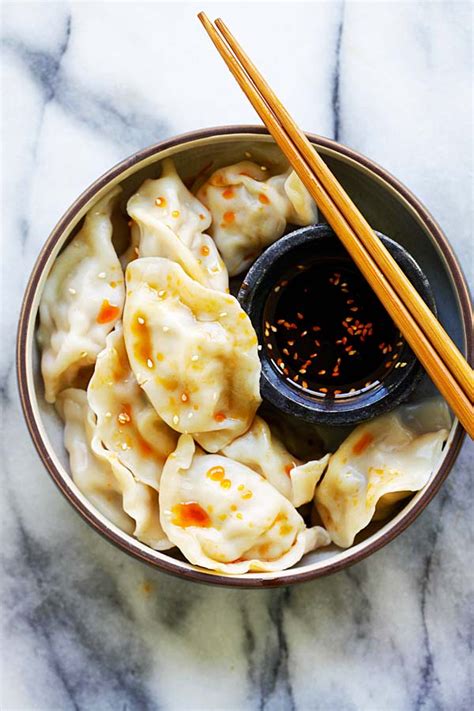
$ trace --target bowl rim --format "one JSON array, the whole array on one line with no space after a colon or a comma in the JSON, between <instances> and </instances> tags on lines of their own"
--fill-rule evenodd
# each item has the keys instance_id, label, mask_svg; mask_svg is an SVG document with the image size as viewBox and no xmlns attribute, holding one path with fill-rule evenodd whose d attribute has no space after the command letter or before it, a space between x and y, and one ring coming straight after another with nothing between
<instances>
[{"instance_id":1,"label":"bowl rim","mask_svg":"<svg viewBox=\"0 0 474 711\"><path fill-rule=\"evenodd\" d=\"M113 527L102 522L101 517L90 511L78 495L68 485L49 453L42 436L42 431L32 403L28 373L30 332L34 329L36 320L31 317L37 288L50 255L66 229L86 204L111 181L143 161L166 150L198 140L215 138L221 136L265 136L272 140L266 128L258 125L237 124L204 128L170 137L136 152L114 166L86 188L65 212L52 230L41 250L31 272L25 291L20 311L17 338L16 365L19 394L23 412L30 435L41 460L55 483L74 509L101 535L134 558L141 560L166 573L197 582L243 588L262 588L282 586L310 580L337 572L362 560L392 541L414 521L436 494L452 468L466 434L459 422L455 423L445 457L437 473L415 504L407 511L402 511L394 525L373 540L367 539L367 544L346 550L344 558L317 566L314 570L312 565L269 574L261 573L246 574L238 577L203 570L193 566L183 567L181 562L165 555L155 557L156 552L128 536L126 541ZM468 361L472 364L472 314L468 287L460 265L447 238L433 217L413 193L386 170L362 154L333 140L311 133L305 133L312 143L350 159L390 185L411 207L440 251L447 264L459 304L464 330L465 350Z\"/></svg>"}]
</instances>

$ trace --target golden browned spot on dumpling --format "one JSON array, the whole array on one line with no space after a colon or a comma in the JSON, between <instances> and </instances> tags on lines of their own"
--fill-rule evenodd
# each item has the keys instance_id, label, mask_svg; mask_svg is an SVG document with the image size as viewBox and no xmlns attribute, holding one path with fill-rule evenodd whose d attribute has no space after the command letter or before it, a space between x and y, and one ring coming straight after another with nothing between
<instances>
[{"instance_id":1,"label":"golden browned spot on dumpling","mask_svg":"<svg viewBox=\"0 0 474 711\"><path fill-rule=\"evenodd\" d=\"M234 190L231 188L226 188L222 193L222 197L226 199L231 199L234 195Z\"/></svg>"},{"instance_id":2,"label":"golden browned spot on dumpling","mask_svg":"<svg viewBox=\"0 0 474 711\"><path fill-rule=\"evenodd\" d=\"M171 214L173 218L177 218L181 215L180 214L179 210L173 210Z\"/></svg>"},{"instance_id":3,"label":"golden browned spot on dumpling","mask_svg":"<svg viewBox=\"0 0 474 711\"><path fill-rule=\"evenodd\" d=\"M290 462L292 463L287 464L284 468L285 473L289 476L293 468L297 467L296 466L295 462Z\"/></svg>"},{"instance_id":4,"label":"golden browned spot on dumpling","mask_svg":"<svg viewBox=\"0 0 474 711\"><path fill-rule=\"evenodd\" d=\"M220 482L220 486L223 488L227 489L231 487L231 481L228 479L224 479Z\"/></svg>"},{"instance_id":5,"label":"golden browned spot on dumpling","mask_svg":"<svg viewBox=\"0 0 474 711\"><path fill-rule=\"evenodd\" d=\"M291 525L290 525L287 523L281 525L279 531L282 536L287 535L293 530Z\"/></svg>"},{"instance_id":6,"label":"golden browned spot on dumpling","mask_svg":"<svg viewBox=\"0 0 474 711\"><path fill-rule=\"evenodd\" d=\"M271 202L267 195L264 193L259 193L258 198L261 203L264 204L268 205Z\"/></svg>"},{"instance_id":7,"label":"golden browned spot on dumpling","mask_svg":"<svg viewBox=\"0 0 474 711\"><path fill-rule=\"evenodd\" d=\"M155 199L155 205L158 207L165 207L167 203L166 198L160 196Z\"/></svg>"},{"instance_id":8,"label":"golden browned spot on dumpling","mask_svg":"<svg viewBox=\"0 0 474 711\"><path fill-rule=\"evenodd\" d=\"M131 326L131 332L134 338L134 343L133 345L135 358L143 365L150 369L154 368L152 345L152 338L144 315L138 312L136 316L132 321Z\"/></svg>"},{"instance_id":9,"label":"golden browned spot on dumpling","mask_svg":"<svg viewBox=\"0 0 474 711\"><path fill-rule=\"evenodd\" d=\"M177 526L184 528L191 526L202 527L211 527L211 520L207 512L196 502L175 504L172 509L173 518L172 519L172 523Z\"/></svg>"},{"instance_id":10,"label":"golden browned spot on dumpling","mask_svg":"<svg viewBox=\"0 0 474 711\"><path fill-rule=\"evenodd\" d=\"M120 314L120 309L118 306L111 304L106 298L103 301L96 319L98 324L104 324L109 323L117 318Z\"/></svg>"},{"instance_id":11,"label":"golden browned spot on dumpling","mask_svg":"<svg viewBox=\"0 0 474 711\"><path fill-rule=\"evenodd\" d=\"M223 467L221 466L215 466L213 467L212 467L207 471L206 476L214 481L219 481L223 480L225 475L225 471Z\"/></svg>"},{"instance_id":12,"label":"golden browned spot on dumpling","mask_svg":"<svg viewBox=\"0 0 474 711\"><path fill-rule=\"evenodd\" d=\"M210 252L210 250L208 246L206 245L202 245L200 249L200 254L203 256L208 256Z\"/></svg>"},{"instance_id":13,"label":"golden browned spot on dumpling","mask_svg":"<svg viewBox=\"0 0 474 711\"><path fill-rule=\"evenodd\" d=\"M223 422L226 418L225 414L222 412L217 412L214 416L214 420L217 422Z\"/></svg>"},{"instance_id":14,"label":"golden browned spot on dumpling","mask_svg":"<svg viewBox=\"0 0 474 711\"><path fill-rule=\"evenodd\" d=\"M369 432L365 432L360 438L353 446L352 450L353 454L358 455L362 454L373 441L375 437Z\"/></svg>"}]
</instances>

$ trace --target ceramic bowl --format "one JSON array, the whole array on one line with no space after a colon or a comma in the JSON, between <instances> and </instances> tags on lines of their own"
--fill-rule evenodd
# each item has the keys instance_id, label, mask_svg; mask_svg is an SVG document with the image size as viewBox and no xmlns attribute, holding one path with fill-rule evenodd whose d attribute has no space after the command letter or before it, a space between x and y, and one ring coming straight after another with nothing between
<instances>
[{"instance_id":1,"label":"ceramic bowl","mask_svg":"<svg viewBox=\"0 0 474 711\"><path fill-rule=\"evenodd\" d=\"M300 387L292 385L274 365L265 346L260 352L262 370L260 384L261 396L278 410L308 423L332 426L354 425L390 411L409 397L422 377L423 368L406 343L400 355L404 368L393 368L388 375L375 386L358 392L352 396L337 398L316 397ZM328 224L317 224L291 231L265 250L250 268L244 278L238 294L239 301L250 317L260 343L264 343L264 314L266 305L276 284L300 264L307 264L310 259L317 262L322 260L348 258L347 252ZM378 236L429 307L436 313L436 307L431 287L421 268L405 248L378 231Z\"/></svg>"},{"instance_id":2,"label":"ceramic bowl","mask_svg":"<svg viewBox=\"0 0 474 711\"><path fill-rule=\"evenodd\" d=\"M454 421L441 458L427 486L408 500L395 516L359 536L354 546L346 550L330 547L306 555L295 568L275 573L256 573L228 576L204 571L185 561L179 553L155 551L120 530L103 517L81 493L71 479L68 468L68 459L62 443L62 426L53 407L45 403L36 340L38 308L47 276L58 254L79 228L86 211L114 185L121 184L124 191L124 204L145 178L159 175L158 162L168 156L173 156L182 179L191 181L204 172L242 159L250 151L254 160L279 168L284 166L280 152L264 128L251 126L226 126L201 130L172 138L138 152L114 167L84 191L62 217L48 238L36 262L26 289L19 323L17 360L19 391L27 424L40 457L56 484L71 504L94 529L126 552L164 571L190 580L237 587L271 587L304 581L338 571L368 556L395 538L417 517L436 493L452 467L464 436L461 426ZM420 265L433 286L440 320L460 349L470 357L467 334L470 330L470 304L468 291L460 267L444 234L422 204L400 183L382 168L352 150L325 138L309 135L325 161L374 228L388 235L403 246ZM425 377L414 394L421 397L436 392Z\"/></svg>"}]
</instances>

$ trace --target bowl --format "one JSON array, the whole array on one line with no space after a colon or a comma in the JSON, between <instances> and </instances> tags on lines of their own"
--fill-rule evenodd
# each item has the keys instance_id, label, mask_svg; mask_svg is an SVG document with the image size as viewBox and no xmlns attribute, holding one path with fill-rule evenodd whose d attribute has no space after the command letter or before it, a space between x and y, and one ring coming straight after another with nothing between
<instances>
[{"instance_id":1,"label":"bowl","mask_svg":"<svg viewBox=\"0 0 474 711\"><path fill-rule=\"evenodd\" d=\"M98 532L127 553L163 571L190 580L227 586L255 588L280 586L305 581L339 571L365 558L395 538L417 517L437 492L452 467L465 434L457 421L453 422L442 456L427 486L409 499L394 517L366 530L347 551L331 547L308 554L293 568L275 573L254 573L230 576L205 571L188 563L178 553L155 551L122 531L101 515L81 493L70 477L67 456L62 443L62 425L53 407L45 402L35 335L38 324L38 309L47 276L57 255L80 227L81 220L90 207L116 184L122 184L125 202L145 178L158 176L157 162L171 155L181 175L189 184L205 171L240 160L249 151L256 162L261 161L278 169L285 166L279 150L263 127L241 125L210 128L171 138L136 153L114 167L85 190L65 213L51 233L39 255L26 288L19 321L17 348L17 370L20 396L27 425L39 455L52 478L76 511ZM426 209L411 192L385 170L365 157L346 147L328 139L308 134L310 140L373 227L389 235L406 249L421 266L428 279L436 288L435 296L441 322L460 349L470 358L470 304L468 290L460 267L444 234ZM414 397L422 397L437 392L425 377L417 387Z\"/></svg>"},{"instance_id":2,"label":"bowl","mask_svg":"<svg viewBox=\"0 0 474 711\"><path fill-rule=\"evenodd\" d=\"M365 337L363 342L346 346L338 337L342 335L346 342L353 339L346 335L360 313L352 313L347 303L348 293L343 294L344 280L340 275L330 284L323 287L322 282L327 282L327 275L342 267L349 280L360 274L333 230L326 224L316 224L290 232L266 249L248 270L238 293L239 302L250 317L261 345L260 358L262 367L260 387L262 397L277 409L309 423L339 426L352 425L388 412L409 397L422 377L423 368L396 328L391 329L394 350L387 356L378 346L375 335ZM308 346L307 355L312 350L320 350L319 340L314 341L311 325L323 318L330 308L328 301L337 302L338 298L350 321L345 328L337 317L336 334L339 340L329 346L322 342L322 346L330 356L329 363L334 363L337 356L342 360L341 369L349 368L355 360L357 369L364 368L367 358L377 358L377 378L373 377L367 382L368 372L364 369L364 377L359 378L359 387L353 382L333 388L330 368L323 377L322 390L316 385L311 389L301 373L302 358L289 378L277 364L278 341L290 334L293 340L298 330L286 331L284 323L272 324L273 332L265 324L269 325L274 305L296 277L297 281L305 278L306 291L312 294L307 321L300 321L304 339L295 338L294 353L278 353L291 369L292 355L297 356L301 343ZM405 248L378 231L378 236L430 308L436 313L434 297L429 283L421 268ZM337 392L334 397L327 397L328 387ZM295 308L306 311L301 305L301 292ZM307 279L307 268L318 271ZM378 309L370 308L368 314L381 313ZM378 302L368 286L367 294ZM314 335L323 340L321 333L315 331ZM292 326L299 319L295 316L292 320ZM350 349L354 346L360 353ZM310 284L316 278L317 284ZM318 304L312 302L316 297Z\"/></svg>"}]
</instances>

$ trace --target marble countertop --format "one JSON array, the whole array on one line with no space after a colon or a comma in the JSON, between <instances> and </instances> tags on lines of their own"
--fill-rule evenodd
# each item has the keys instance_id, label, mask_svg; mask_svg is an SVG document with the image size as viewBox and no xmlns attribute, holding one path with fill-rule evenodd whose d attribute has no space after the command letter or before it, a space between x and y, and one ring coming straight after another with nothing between
<instances>
[{"instance_id":1,"label":"marble countertop","mask_svg":"<svg viewBox=\"0 0 474 711\"><path fill-rule=\"evenodd\" d=\"M159 573L127 557L98 536L75 514L50 481L32 446L19 407L14 367L14 340L21 294L39 249L62 212L93 179L136 149L171 135L203 126L258 121L197 22L195 13L203 7L212 15L222 14L304 128L336 139L372 157L406 183L424 202L443 227L466 271L472 266L470 173L472 169L471 9L468 2L199 3L77 2L15 2L3 4L3 238L3 336L1 354L1 397L5 415L2 451L2 706L3 710L216 710L431 711L472 709L470 611L472 571L472 444L466 445L442 491L413 525L386 548L346 572L289 589L239 591L192 585Z\"/></svg>"}]
</instances>

